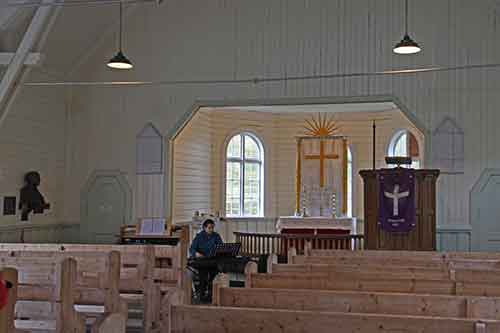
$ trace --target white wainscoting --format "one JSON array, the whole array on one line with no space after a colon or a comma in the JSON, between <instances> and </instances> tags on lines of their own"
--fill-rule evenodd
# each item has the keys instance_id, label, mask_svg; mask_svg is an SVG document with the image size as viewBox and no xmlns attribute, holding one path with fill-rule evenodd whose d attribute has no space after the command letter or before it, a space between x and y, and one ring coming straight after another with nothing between
<instances>
[{"instance_id":1,"label":"white wainscoting","mask_svg":"<svg viewBox=\"0 0 500 333\"><path fill-rule=\"evenodd\" d=\"M469 225L444 225L442 226L437 226L437 236L436 234L437 250L440 251L464 251L466 252L471 251L472 227Z\"/></svg>"},{"instance_id":2,"label":"white wainscoting","mask_svg":"<svg viewBox=\"0 0 500 333\"><path fill-rule=\"evenodd\" d=\"M35 224L28 223L22 224L0 226L0 243L21 243L23 238L25 243L50 243L73 242L78 242L78 232L77 232L79 225L75 224Z\"/></svg>"}]
</instances>

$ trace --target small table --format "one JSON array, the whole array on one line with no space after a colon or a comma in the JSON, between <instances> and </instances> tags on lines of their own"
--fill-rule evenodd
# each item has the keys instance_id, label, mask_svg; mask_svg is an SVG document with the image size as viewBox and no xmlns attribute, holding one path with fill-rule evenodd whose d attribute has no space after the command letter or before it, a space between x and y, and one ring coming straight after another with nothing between
<instances>
[{"instance_id":1,"label":"small table","mask_svg":"<svg viewBox=\"0 0 500 333\"><path fill-rule=\"evenodd\" d=\"M278 233L285 229L313 229L313 232L316 236L318 229L326 229L349 230L349 233L354 235L357 234L356 227L356 218L346 217L335 218L333 217L309 217L291 216L286 217L280 217L277 222L276 227Z\"/></svg>"}]
</instances>

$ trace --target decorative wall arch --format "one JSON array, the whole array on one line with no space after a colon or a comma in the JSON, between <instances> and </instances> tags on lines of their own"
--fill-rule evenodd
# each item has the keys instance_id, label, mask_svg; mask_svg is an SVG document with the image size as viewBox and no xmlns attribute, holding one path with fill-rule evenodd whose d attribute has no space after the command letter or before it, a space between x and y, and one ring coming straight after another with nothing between
<instances>
[{"instance_id":1,"label":"decorative wall arch","mask_svg":"<svg viewBox=\"0 0 500 333\"><path fill-rule=\"evenodd\" d=\"M332 97L315 97L293 98L244 99L238 100L201 100L195 101L189 109L180 117L175 126L168 131L165 136L168 147L166 155L167 165L167 192L167 218L171 221L172 214L173 200L172 196L173 190L173 161L171 157L173 156L173 142L189 122L202 107L235 107L239 106L286 105L330 104L359 103L369 103L390 102L394 103L410 122L426 137L430 136L430 133L420 120L413 114L399 98L393 95L375 95L371 96L354 96ZM425 140L425 145L419 142L422 154L422 165L426 166L427 153L430 149L430 140Z\"/></svg>"},{"instance_id":2,"label":"decorative wall arch","mask_svg":"<svg viewBox=\"0 0 500 333\"><path fill-rule=\"evenodd\" d=\"M120 199L123 203L123 207L120 207L120 217L121 221L114 221L117 227L124 224L131 224L132 218L132 191L127 180L124 175L120 170L95 170L89 177L87 181L81 190L80 199L80 241L89 242L101 242L93 236L95 232L91 227L91 223L96 223L96 221L91 221L89 215L94 209L89 210L89 206L91 199L94 199L91 194L94 187L102 181L107 180L115 185L115 195L120 196ZM120 233L120 229L112 231L115 235L103 235L102 239L104 243L108 239L113 238L113 236Z\"/></svg>"}]
</instances>

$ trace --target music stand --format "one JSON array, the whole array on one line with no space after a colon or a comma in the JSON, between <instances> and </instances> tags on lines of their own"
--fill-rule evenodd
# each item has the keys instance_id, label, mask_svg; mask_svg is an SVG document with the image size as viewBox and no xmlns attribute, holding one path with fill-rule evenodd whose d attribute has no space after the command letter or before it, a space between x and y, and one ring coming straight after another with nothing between
<instances>
[{"instance_id":1,"label":"music stand","mask_svg":"<svg viewBox=\"0 0 500 333\"><path fill-rule=\"evenodd\" d=\"M241 243L223 243L221 244L217 244L210 255L210 257L235 257L238 255L241 245Z\"/></svg>"}]
</instances>

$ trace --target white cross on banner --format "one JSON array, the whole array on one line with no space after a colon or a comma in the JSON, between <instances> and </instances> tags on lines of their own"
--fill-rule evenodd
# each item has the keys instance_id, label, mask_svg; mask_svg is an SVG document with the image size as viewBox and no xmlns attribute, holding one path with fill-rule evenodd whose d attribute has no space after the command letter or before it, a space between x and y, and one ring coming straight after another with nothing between
<instances>
[{"instance_id":1,"label":"white cross on banner","mask_svg":"<svg viewBox=\"0 0 500 333\"><path fill-rule=\"evenodd\" d=\"M408 232L415 226L416 216L415 191L415 178L413 169L390 169L383 170L379 176L379 192L378 197L379 201L378 222L382 229L389 232Z\"/></svg>"},{"instance_id":2,"label":"white cross on banner","mask_svg":"<svg viewBox=\"0 0 500 333\"><path fill-rule=\"evenodd\" d=\"M409 191L401 192L399 192L400 185L396 184L394 187L394 191L392 193L386 192L384 192L385 196L391 199L393 199L393 215L398 217L399 213L399 200L401 199L409 196Z\"/></svg>"}]
</instances>

